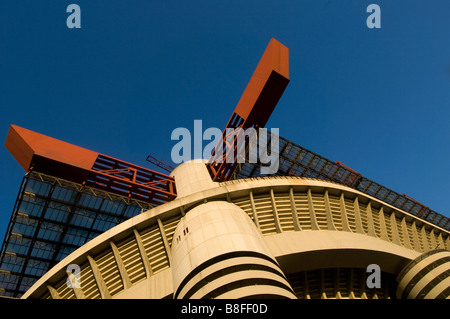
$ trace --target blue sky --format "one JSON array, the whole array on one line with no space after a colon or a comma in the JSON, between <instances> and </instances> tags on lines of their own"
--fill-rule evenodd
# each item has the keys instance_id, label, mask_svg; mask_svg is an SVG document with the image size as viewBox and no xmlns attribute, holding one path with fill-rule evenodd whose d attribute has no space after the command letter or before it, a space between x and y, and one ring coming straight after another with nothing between
<instances>
[{"instance_id":1,"label":"blue sky","mask_svg":"<svg viewBox=\"0 0 450 319\"><path fill-rule=\"evenodd\" d=\"M10 123L14 124L108 155L154 169L145 159L149 153L169 163L171 150L176 142L170 140L171 132L178 127L193 129L194 119L203 119L203 127L223 128L228 120L270 39L274 37L290 49L290 82L266 127L280 128L280 135L333 161L339 160L369 178L400 193L406 193L440 213L449 216L450 158L450 19L450 0L420 1L345 0L287 1L119 1L82 0L62 1L29 1L1 1L0 9L0 136L4 143ZM4 234L24 172L3 145L0 149L0 202L0 239ZM73 2L81 7L81 29L68 29L66 8ZM366 8L373 2L381 7L381 29L368 29Z\"/></svg>"}]
</instances>

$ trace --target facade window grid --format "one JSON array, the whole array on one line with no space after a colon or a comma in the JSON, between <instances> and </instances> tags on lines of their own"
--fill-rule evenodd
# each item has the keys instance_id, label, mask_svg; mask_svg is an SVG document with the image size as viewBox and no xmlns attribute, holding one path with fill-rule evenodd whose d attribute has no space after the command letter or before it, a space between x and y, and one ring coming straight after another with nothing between
<instances>
[{"instance_id":1,"label":"facade window grid","mask_svg":"<svg viewBox=\"0 0 450 319\"><path fill-rule=\"evenodd\" d=\"M420 211L422 208L422 206L418 204L417 204L413 205L413 206L410 211L412 213L415 215L417 215Z\"/></svg>"},{"instance_id":2,"label":"facade window grid","mask_svg":"<svg viewBox=\"0 0 450 319\"><path fill-rule=\"evenodd\" d=\"M85 207L86 209L97 210L99 209L102 202L102 198L86 193L82 193L82 194L78 203L80 207Z\"/></svg>"},{"instance_id":3,"label":"facade window grid","mask_svg":"<svg viewBox=\"0 0 450 319\"><path fill-rule=\"evenodd\" d=\"M66 210L57 209L52 207L48 207L47 210L45 217L46 220L49 220L57 222L63 223L66 221L68 214L68 209ZM53 206L51 202L49 206Z\"/></svg>"},{"instance_id":4,"label":"facade window grid","mask_svg":"<svg viewBox=\"0 0 450 319\"><path fill-rule=\"evenodd\" d=\"M30 222L22 223L21 222L15 223L12 229L13 234L14 233L21 234L29 234L31 235L34 230L35 230L37 225L37 221L35 220L30 220Z\"/></svg>"},{"instance_id":5,"label":"facade window grid","mask_svg":"<svg viewBox=\"0 0 450 319\"><path fill-rule=\"evenodd\" d=\"M4 289L6 293L5 295L11 297L13 297L13 294L7 290L14 290L15 286L16 286L17 276L12 274L4 274L0 273L0 288Z\"/></svg>"},{"instance_id":6,"label":"facade window grid","mask_svg":"<svg viewBox=\"0 0 450 319\"><path fill-rule=\"evenodd\" d=\"M92 213L97 215L98 216L96 217L100 217L100 221L96 222L95 227L96 228L102 231L103 231L112 226L112 225L116 225L122 219L117 217L123 217L116 212L120 211L121 213L125 206L123 203L119 203L121 204L115 204L109 205L109 207L105 205L101 208L105 208L110 211L114 211L115 212L114 217L109 217L105 214L103 210L102 209L102 214L99 216L98 213L92 212ZM59 216L63 215L64 216L63 214L57 214L52 210L49 215L50 219L53 216ZM139 212L140 212L140 208L136 208L134 213ZM101 224L102 220L103 221L104 221L108 224L102 225ZM66 207L68 211L69 210L67 205L63 206ZM50 202L49 206L50 206L54 203ZM46 212L46 216L48 215ZM134 210L129 210L132 211ZM106 214L108 213L107 211Z\"/></svg>"},{"instance_id":7,"label":"facade window grid","mask_svg":"<svg viewBox=\"0 0 450 319\"><path fill-rule=\"evenodd\" d=\"M69 227L66 232L63 238L62 243L76 246L81 246L85 241L86 237L88 233L89 232L74 228L70 227Z\"/></svg>"},{"instance_id":8,"label":"facade window grid","mask_svg":"<svg viewBox=\"0 0 450 319\"><path fill-rule=\"evenodd\" d=\"M44 249L41 247L38 248L34 249L33 250L30 255L32 257L42 258L47 260L51 258L52 257L55 250L53 246L53 249L49 248L50 249Z\"/></svg>"},{"instance_id":9,"label":"facade window grid","mask_svg":"<svg viewBox=\"0 0 450 319\"><path fill-rule=\"evenodd\" d=\"M56 239L60 237L63 230L62 226L60 225L49 222L42 222L37 238L51 241L55 241Z\"/></svg>"},{"instance_id":10,"label":"facade window grid","mask_svg":"<svg viewBox=\"0 0 450 319\"><path fill-rule=\"evenodd\" d=\"M77 227L89 229L91 229L94 222L96 218L97 212L90 210L82 208L76 207L72 216L71 223L73 225Z\"/></svg>"},{"instance_id":11,"label":"facade window grid","mask_svg":"<svg viewBox=\"0 0 450 319\"><path fill-rule=\"evenodd\" d=\"M34 198L33 200L29 200L29 196L24 196L23 200L18 208L18 212L23 213L34 216L40 216L43 208L45 205L45 201L43 200Z\"/></svg>"},{"instance_id":12,"label":"facade window grid","mask_svg":"<svg viewBox=\"0 0 450 319\"><path fill-rule=\"evenodd\" d=\"M30 258L28 262L27 267L23 270L25 275L39 276L39 277L43 275L46 271L49 265L49 263L47 263L40 261L36 259Z\"/></svg>"},{"instance_id":13,"label":"facade window grid","mask_svg":"<svg viewBox=\"0 0 450 319\"><path fill-rule=\"evenodd\" d=\"M36 239L33 248L33 250L36 250L53 251L56 242L54 241L37 238Z\"/></svg>"},{"instance_id":14,"label":"facade window grid","mask_svg":"<svg viewBox=\"0 0 450 319\"><path fill-rule=\"evenodd\" d=\"M13 273L17 273L22 269L24 262L24 258L16 255L6 255L4 261L4 263L2 269Z\"/></svg>"},{"instance_id":15,"label":"facade window grid","mask_svg":"<svg viewBox=\"0 0 450 319\"><path fill-rule=\"evenodd\" d=\"M18 275L7 280L14 280L16 284L8 284L8 288L17 291L10 296L19 296L50 268L50 260L59 261L68 255L76 248L126 219L140 213L142 208L148 208L152 206L133 200L125 200L118 196L99 191L95 192L87 186L75 204L74 202L82 187L77 187L75 183L67 182L38 173L34 172L26 175L23 181L16 206L17 210L11 223L10 232L21 235L8 234L9 241L3 248L1 266L2 270L13 270ZM62 239L63 227L72 211L72 219L68 225L72 225ZM15 256L14 262L6 255L6 251L28 257L29 262L23 257ZM0 288L5 289L5 282L1 279ZM37 240L30 251L32 239ZM44 208L46 208L45 216L42 216ZM56 254L56 244L60 246ZM20 287L16 286L20 280ZM41 226L36 234L36 229ZM53 186L54 190L50 195Z\"/></svg>"},{"instance_id":16,"label":"facade window grid","mask_svg":"<svg viewBox=\"0 0 450 319\"><path fill-rule=\"evenodd\" d=\"M60 186L61 185L56 185L54 190L52 194L52 200L57 200L63 202L73 202L74 199L77 193L77 191L71 190L66 187Z\"/></svg>"},{"instance_id":17,"label":"facade window grid","mask_svg":"<svg viewBox=\"0 0 450 319\"><path fill-rule=\"evenodd\" d=\"M279 136L280 140L281 157L291 163L288 169L284 166L288 163L284 162L279 171L280 175L284 173L313 178L320 178L325 180L329 180L344 184L352 174L345 168L299 146ZM380 185L362 176L352 187L386 202L398 208L413 214L442 227L448 230L450 229L450 219L443 216L425 207L427 215L420 212L425 208L423 206ZM239 179L244 178L262 176L256 169L258 164L245 163L237 174ZM322 165L322 161L327 164ZM320 171L318 175L317 170Z\"/></svg>"},{"instance_id":18,"label":"facade window grid","mask_svg":"<svg viewBox=\"0 0 450 319\"><path fill-rule=\"evenodd\" d=\"M22 244L15 242L10 242L7 247L5 252L9 252L17 254L21 254L25 255L28 250L29 250L29 246L31 245L31 240L30 240L26 242L21 242L24 244Z\"/></svg>"},{"instance_id":19,"label":"facade window grid","mask_svg":"<svg viewBox=\"0 0 450 319\"><path fill-rule=\"evenodd\" d=\"M439 215L433 212L434 213L431 213L428 217L430 218L429 221L434 222L441 221L439 220L443 218L443 216L441 215Z\"/></svg>"},{"instance_id":20,"label":"facade window grid","mask_svg":"<svg viewBox=\"0 0 450 319\"><path fill-rule=\"evenodd\" d=\"M35 195L48 196L48 192L49 192L51 188L51 184L44 182L39 181L36 179L32 178L28 178L27 183L25 187L25 192L29 192L35 194Z\"/></svg>"},{"instance_id":21,"label":"facade window grid","mask_svg":"<svg viewBox=\"0 0 450 319\"><path fill-rule=\"evenodd\" d=\"M31 277L23 277L20 287L21 290L25 291L29 289L34 283L36 280L35 278Z\"/></svg>"}]
</instances>

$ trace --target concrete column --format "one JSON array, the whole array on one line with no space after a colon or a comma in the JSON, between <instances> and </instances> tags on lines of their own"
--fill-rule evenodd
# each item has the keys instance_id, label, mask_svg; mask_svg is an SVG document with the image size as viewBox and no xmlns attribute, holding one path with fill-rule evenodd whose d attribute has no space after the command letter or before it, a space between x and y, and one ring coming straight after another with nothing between
<instances>
[{"instance_id":1,"label":"concrete column","mask_svg":"<svg viewBox=\"0 0 450 319\"><path fill-rule=\"evenodd\" d=\"M194 193L203 191L217 186L219 184L212 181L210 174L206 166L207 160L200 159L196 159L181 164L174 169L170 175L174 177L177 191L177 198L183 197Z\"/></svg>"},{"instance_id":2,"label":"concrete column","mask_svg":"<svg viewBox=\"0 0 450 319\"><path fill-rule=\"evenodd\" d=\"M361 213L360 210L358 196L356 196L354 200L354 208L355 218L356 232L358 233L365 234L362 223Z\"/></svg>"},{"instance_id":3,"label":"concrete column","mask_svg":"<svg viewBox=\"0 0 450 319\"><path fill-rule=\"evenodd\" d=\"M148 278L153 275L153 272L147 255L145 249L142 239L139 233L136 229L133 229L133 230L138 247L141 258L143 262L144 268L146 273L146 277Z\"/></svg>"},{"instance_id":4,"label":"concrete column","mask_svg":"<svg viewBox=\"0 0 450 319\"><path fill-rule=\"evenodd\" d=\"M340 206L341 212L342 224L343 230L348 232L352 232L348 221L347 214L346 210L345 203L344 193L341 193L340 196Z\"/></svg>"},{"instance_id":5,"label":"concrete column","mask_svg":"<svg viewBox=\"0 0 450 319\"><path fill-rule=\"evenodd\" d=\"M266 245L260 232L247 214L235 204L224 201L213 201L198 206L187 212L186 216L182 218L175 231L172 244L172 267L174 287L174 298L198 299L203 298L225 298L260 297L268 296L273 297L295 298L293 291L275 259Z\"/></svg>"},{"instance_id":6,"label":"concrete column","mask_svg":"<svg viewBox=\"0 0 450 319\"><path fill-rule=\"evenodd\" d=\"M59 294L56 289L49 285L47 285L47 289L48 289L51 295L52 299L61 299L61 296L60 298Z\"/></svg>"},{"instance_id":7,"label":"concrete column","mask_svg":"<svg viewBox=\"0 0 450 319\"><path fill-rule=\"evenodd\" d=\"M174 298L196 299L205 298L229 298L234 299L246 297L262 297L267 296L274 297L295 298L295 294L275 259L266 245L261 233L246 212L236 205L228 201L213 201L209 202L205 202L186 212L178 224L173 235L171 251L171 262L174 290ZM207 169L205 160L195 160L180 164L171 174L175 179L178 197L182 197L216 187L217 183L213 182ZM252 201L256 224L258 218Z\"/></svg>"},{"instance_id":8,"label":"concrete column","mask_svg":"<svg viewBox=\"0 0 450 319\"><path fill-rule=\"evenodd\" d=\"M249 195L250 197L250 201L252 209L253 217L254 222L258 229L260 229L260 227L257 213L254 201L253 193L251 190Z\"/></svg>"},{"instance_id":9,"label":"concrete column","mask_svg":"<svg viewBox=\"0 0 450 319\"><path fill-rule=\"evenodd\" d=\"M92 256L87 255L87 258L91 267L95 280L99 289L100 293L102 299L111 299L111 296L109 292L103 277L99 270L95 260L91 257Z\"/></svg>"},{"instance_id":10,"label":"concrete column","mask_svg":"<svg viewBox=\"0 0 450 319\"><path fill-rule=\"evenodd\" d=\"M396 216L394 212L392 212L390 216L391 225L392 233L392 242L398 245L401 245L400 237L399 235L399 231L396 219Z\"/></svg>"},{"instance_id":11,"label":"concrete column","mask_svg":"<svg viewBox=\"0 0 450 319\"><path fill-rule=\"evenodd\" d=\"M402 229L401 229L403 236L404 242L404 246L410 249L414 249L413 248L411 244L411 241L407 227L406 222L405 216L404 218L403 216L401 223L401 225Z\"/></svg>"},{"instance_id":12,"label":"concrete column","mask_svg":"<svg viewBox=\"0 0 450 319\"><path fill-rule=\"evenodd\" d=\"M291 206L293 222L294 222L294 230L296 231L300 231L301 229L301 227L299 223L294 196L292 187L290 187L289 193Z\"/></svg>"},{"instance_id":13,"label":"concrete column","mask_svg":"<svg viewBox=\"0 0 450 319\"><path fill-rule=\"evenodd\" d=\"M121 256L119 251L116 245L111 241L110 244L120 275L121 276L124 287L124 289L127 289L131 287L131 282Z\"/></svg>"},{"instance_id":14,"label":"concrete column","mask_svg":"<svg viewBox=\"0 0 450 319\"><path fill-rule=\"evenodd\" d=\"M318 225L316 218L316 216L312 199L311 189L309 188L307 192L308 204L308 205L310 216L312 230L320 230L320 228Z\"/></svg>"},{"instance_id":15,"label":"concrete column","mask_svg":"<svg viewBox=\"0 0 450 319\"><path fill-rule=\"evenodd\" d=\"M336 230L335 226L334 225L333 218L330 205L328 191L326 189L324 197L325 209L327 220L327 224L328 230Z\"/></svg>"},{"instance_id":16,"label":"concrete column","mask_svg":"<svg viewBox=\"0 0 450 319\"><path fill-rule=\"evenodd\" d=\"M273 188L271 188L270 191L271 202L272 204L273 216L276 228L277 233L281 233L283 231L279 220L278 213L276 205L276 203L274 195Z\"/></svg>"},{"instance_id":17,"label":"concrete column","mask_svg":"<svg viewBox=\"0 0 450 319\"><path fill-rule=\"evenodd\" d=\"M385 218L384 211L383 207L381 207L378 213L379 214L380 230L380 238L387 241L390 241L387 230L386 222Z\"/></svg>"}]
</instances>

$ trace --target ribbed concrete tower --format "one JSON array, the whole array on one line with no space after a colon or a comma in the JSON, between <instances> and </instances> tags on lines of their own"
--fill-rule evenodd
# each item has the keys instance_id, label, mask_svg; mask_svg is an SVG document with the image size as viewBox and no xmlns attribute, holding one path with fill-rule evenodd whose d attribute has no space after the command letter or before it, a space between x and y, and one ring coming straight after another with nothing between
<instances>
[{"instance_id":1,"label":"ribbed concrete tower","mask_svg":"<svg viewBox=\"0 0 450 319\"><path fill-rule=\"evenodd\" d=\"M221 200L201 204L191 209L180 221L174 233L172 245L172 259L174 290L174 298L244 298L249 297L296 298L290 285L286 279L277 262L268 249L260 232L245 211L235 204ZM178 166L172 173L177 183L178 199L196 192L209 189L214 186L204 162L199 160L194 160Z\"/></svg>"},{"instance_id":2,"label":"ribbed concrete tower","mask_svg":"<svg viewBox=\"0 0 450 319\"><path fill-rule=\"evenodd\" d=\"M397 277L398 286L396 292L396 298L401 299L405 298L412 299L439 299L450 298L450 251L443 249L436 249L423 254L412 261L407 265Z\"/></svg>"}]
</instances>

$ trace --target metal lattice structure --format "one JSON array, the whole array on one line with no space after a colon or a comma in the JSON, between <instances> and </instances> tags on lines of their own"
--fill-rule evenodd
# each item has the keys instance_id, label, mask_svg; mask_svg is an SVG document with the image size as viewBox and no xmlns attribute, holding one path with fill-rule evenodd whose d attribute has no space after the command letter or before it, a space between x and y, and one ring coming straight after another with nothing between
<instances>
[{"instance_id":1,"label":"metal lattice structure","mask_svg":"<svg viewBox=\"0 0 450 319\"><path fill-rule=\"evenodd\" d=\"M140 201L94 188L36 172L27 174L23 179L1 251L0 260L0 291L2 295L12 297L20 297L32 284L57 263L76 249L105 231L138 214L154 206L144 201Z\"/></svg>"},{"instance_id":2,"label":"metal lattice structure","mask_svg":"<svg viewBox=\"0 0 450 319\"><path fill-rule=\"evenodd\" d=\"M88 150L29 130L11 124L5 145L27 173L22 182L4 240L0 254L0 295L11 297L20 297L33 283L58 262L91 239L117 225L125 220L153 207L173 200L176 196L174 181L172 177L105 155Z\"/></svg>"},{"instance_id":3,"label":"metal lattice structure","mask_svg":"<svg viewBox=\"0 0 450 319\"><path fill-rule=\"evenodd\" d=\"M385 202L445 229L450 231L450 219L432 210L426 206L406 195L398 193L369 179L349 168L339 162L333 162L290 141L278 136L279 142L278 156L279 160L279 167L278 172L273 175L284 176L295 176L315 178L334 182L348 186ZM264 176L260 174L261 163L251 163L247 162L238 166L233 175L233 179ZM268 149L272 140L268 137L267 145L263 146Z\"/></svg>"},{"instance_id":4,"label":"metal lattice structure","mask_svg":"<svg viewBox=\"0 0 450 319\"><path fill-rule=\"evenodd\" d=\"M289 82L289 49L275 39L271 39L249 82L229 120L223 132L220 140L209 160L208 168L211 174L213 181L225 181L230 179L238 164L237 154L241 151L236 149L236 136L228 136L228 129L237 129L260 128L265 126ZM223 154L215 151L223 149L227 151ZM228 160L231 153L234 161Z\"/></svg>"}]
</instances>

